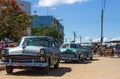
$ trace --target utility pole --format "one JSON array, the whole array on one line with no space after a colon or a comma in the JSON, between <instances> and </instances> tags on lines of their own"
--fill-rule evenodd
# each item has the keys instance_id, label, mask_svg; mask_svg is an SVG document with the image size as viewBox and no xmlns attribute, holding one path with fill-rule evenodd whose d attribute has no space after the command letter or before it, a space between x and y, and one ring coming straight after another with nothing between
<instances>
[{"instance_id":1,"label":"utility pole","mask_svg":"<svg viewBox=\"0 0 120 79\"><path fill-rule=\"evenodd\" d=\"M103 43L103 27L104 15L105 8L106 2L106 0L102 0L102 4L101 11L101 47Z\"/></svg>"},{"instance_id":2,"label":"utility pole","mask_svg":"<svg viewBox=\"0 0 120 79\"><path fill-rule=\"evenodd\" d=\"M103 34L103 26L104 18L104 14L106 2L106 0L102 0L101 13L101 43L100 52L100 56L102 56L104 52L103 51L103 37L104 39Z\"/></svg>"},{"instance_id":3,"label":"utility pole","mask_svg":"<svg viewBox=\"0 0 120 79\"><path fill-rule=\"evenodd\" d=\"M73 42L77 41L76 40L76 31L73 32L74 38Z\"/></svg>"},{"instance_id":4,"label":"utility pole","mask_svg":"<svg viewBox=\"0 0 120 79\"><path fill-rule=\"evenodd\" d=\"M82 36L80 36L80 44L82 44Z\"/></svg>"},{"instance_id":5,"label":"utility pole","mask_svg":"<svg viewBox=\"0 0 120 79\"><path fill-rule=\"evenodd\" d=\"M89 39L91 46L92 44L92 39Z\"/></svg>"}]
</instances>

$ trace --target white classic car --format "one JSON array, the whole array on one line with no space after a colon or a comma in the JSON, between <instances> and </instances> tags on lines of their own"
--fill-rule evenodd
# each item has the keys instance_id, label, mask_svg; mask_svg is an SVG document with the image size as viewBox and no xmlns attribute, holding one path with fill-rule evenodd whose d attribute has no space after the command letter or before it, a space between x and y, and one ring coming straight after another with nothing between
<instances>
[{"instance_id":1,"label":"white classic car","mask_svg":"<svg viewBox=\"0 0 120 79\"><path fill-rule=\"evenodd\" d=\"M18 46L16 47L14 47L10 48L10 47L2 49L0 54L2 55L2 62L0 62L1 65L6 65L6 72L8 73L12 73L14 68L25 68L34 67L43 69L44 72L43 73L47 74L49 72L49 68L50 66L54 66L54 68L58 68L59 66L59 50L55 44L56 44L51 37L45 36L25 36L27 37L22 37L20 41Z\"/></svg>"}]
</instances>

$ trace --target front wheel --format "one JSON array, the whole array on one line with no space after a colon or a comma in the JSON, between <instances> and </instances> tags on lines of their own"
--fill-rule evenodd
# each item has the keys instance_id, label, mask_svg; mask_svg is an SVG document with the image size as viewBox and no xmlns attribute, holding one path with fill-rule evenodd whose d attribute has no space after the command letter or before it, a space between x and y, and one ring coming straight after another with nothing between
<instances>
[{"instance_id":1,"label":"front wheel","mask_svg":"<svg viewBox=\"0 0 120 79\"><path fill-rule=\"evenodd\" d=\"M80 54L79 56L79 61L77 62L83 62L84 60L84 58L81 58Z\"/></svg>"},{"instance_id":2,"label":"front wheel","mask_svg":"<svg viewBox=\"0 0 120 79\"><path fill-rule=\"evenodd\" d=\"M6 66L6 72L9 74L13 72L13 67L9 66Z\"/></svg>"},{"instance_id":3,"label":"front wheel","mask_svg":"<svg viewBox=\"0 0 120 79\"><path fill-rule=\"evenodd\" d=\"M93 60L93 57L90 57L90 60Z\"/></svg>"}]
</instances>

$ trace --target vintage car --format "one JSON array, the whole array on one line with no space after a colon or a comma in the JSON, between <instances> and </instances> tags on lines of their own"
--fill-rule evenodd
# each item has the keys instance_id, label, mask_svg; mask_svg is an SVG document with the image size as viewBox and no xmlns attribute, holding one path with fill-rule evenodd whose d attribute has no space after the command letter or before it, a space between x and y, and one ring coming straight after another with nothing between
<instances>
[{"instance_id":1,"label":"vintage car","mask_svg":"<svg viewBox=\"0 0 120 79\"><path fill-rule=\"evenodd\" d=\"M1 65L6 65L6 72L8 73L12 73L14 68L37 68L42 69L43 73L46 74L49 72L49 68L50 66L54 66L55 69L59 68L59 50L55 44L57 43L50 37L46 36L24 36L26 37L22 37L20 41L18 46L16 47L11 47L10 49L10 47L2 49L1 52L2 58L2 62L0 62Z\"/></svg>"},{"instance_id":2,"label":"vintage car","mask_svg":"<svg viewBox=\"0 0 120 79\"><path fill-rule=\"evenodd\" d=\"M62 44L60 48L60 59L66 61L64 62L71 61L77 61L80 62L78 61L82 62L83 62L83 61L85 57L85 56L82 49L80 44L73 42L69 42Z\"/></svg>"},{"instance_id":3,"label":"vintage car","mask_svg":"<svg viewBox=\"0 0 120 79\"><path fill-rule=\"evenodd\" d=\"M83 46L85 45L81 46L83 50L84 56L85 54L85 59L89 58L91 61L93 58L93 51L92 46L85 46L87 45Z\"/></svg>"}]
</instances>

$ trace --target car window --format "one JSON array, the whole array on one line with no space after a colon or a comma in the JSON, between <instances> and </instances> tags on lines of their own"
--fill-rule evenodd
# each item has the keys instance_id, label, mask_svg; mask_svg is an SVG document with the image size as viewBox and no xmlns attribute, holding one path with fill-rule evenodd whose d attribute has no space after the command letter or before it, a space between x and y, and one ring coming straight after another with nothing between
<instances>
[{"instance_id":1,"label":"car window","mask_svg":"<svg viewBox=\"0 0 120 79\"><path fill-rule=\"evenodd\" d=\"M35 38L26 38L23 43L23 45L32 46L42 46L49 47L50 46L49 41L48 39Z\"/></svg>"},{"instance_id":2,"label":"car window","mask_svg":"<svg viewBox=\"0 0 120 79\"><path fill-rule=\"evenodd\" d=\"M72 44L71 43L70 48L78 48L80 47L76 44Z\"/></svg>"},{"instance_id":3,"label":"car window","mask_svg":"<svg viewBox=\"0 0 120 79\"><path fill-rule=\"evenodd\" d=\"M65 44L61 47L64 48L69 48L69 44Z\"/></svg>"}]
</instances>

